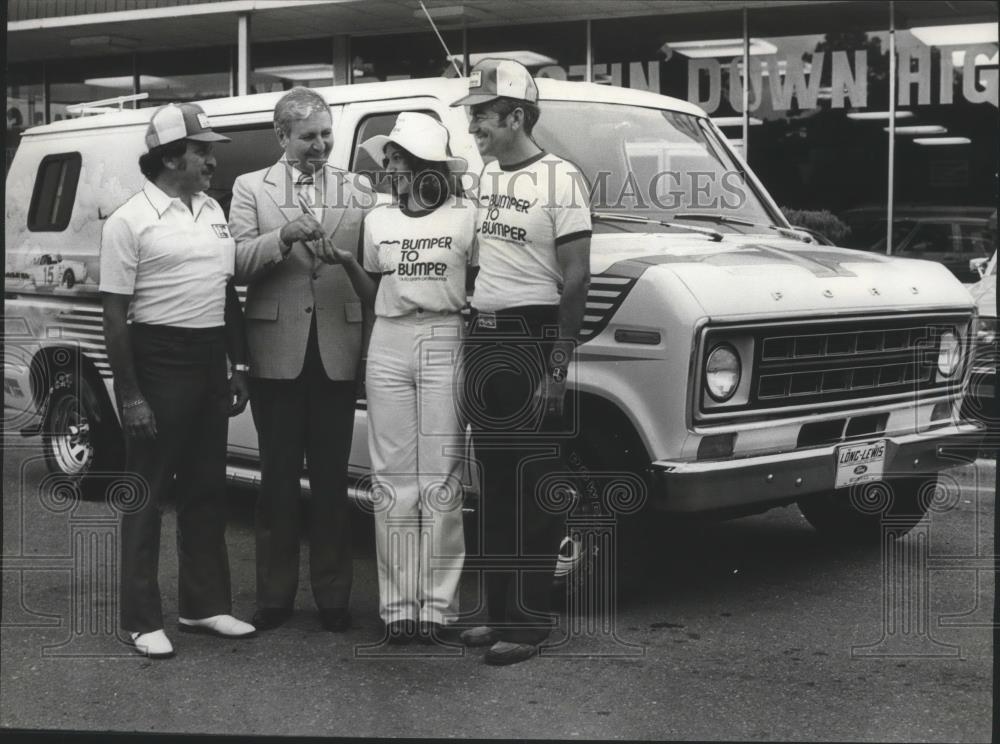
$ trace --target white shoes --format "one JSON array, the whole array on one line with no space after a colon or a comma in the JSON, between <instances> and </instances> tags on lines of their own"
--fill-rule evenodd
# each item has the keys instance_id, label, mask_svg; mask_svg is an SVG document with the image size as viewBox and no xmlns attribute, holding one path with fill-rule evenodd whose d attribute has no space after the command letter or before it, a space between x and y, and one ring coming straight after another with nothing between
<instances>
[{"instance_id":1,"label":"white shoes","mask_svg":"<svg viewBox=\"0 0 1000 744\"><path fill-rule=\"evenodd\" d=\"M174 650L171 643L162 629L146 633L131 632L130 636L132 640L136 651L152 659L171 658L174 654Z\"/></svg>"},{"instance_id":2,"label":"white shoes","mask_svg":"<svg viewBox=\"0 0 1000 744\"><path fill-rule=\"evenodd\" d=\"M218 615L201 619L178 618L181 632L203 633L236 639L253 637L256 633L255 627L230 615ZM151 659L162 659L174 656L173 646L163 630L158 630L145 633L131 632L130 637L137 652Z\"/></svg>"},{"instance_id":3,"label":"white shoes","mask_svg":"<svg viewBox=\"0 0 1000 744\"><path fill-rule=\"evenodd\" d=\"M237 619L230 615L223 614L201 619L190 619L178 617L179 629L183 632L210 634L233 639L249 638L256 634L256 628L252 625Z\"/></svg>"}]
</instances>

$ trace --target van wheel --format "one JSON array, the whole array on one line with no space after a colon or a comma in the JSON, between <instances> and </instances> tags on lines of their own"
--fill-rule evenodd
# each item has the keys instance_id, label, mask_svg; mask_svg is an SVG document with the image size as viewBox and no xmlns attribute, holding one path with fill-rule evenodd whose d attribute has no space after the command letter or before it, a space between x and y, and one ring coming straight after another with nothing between
<instances>
[{"instance_id":1,"label":"van wheel","mask_svg":"<svg viewBox=\"0 0 1000 744\"><path fill-rule=\"evenodd\" d=\"M584 582L599 582L613 569L616 580L618 599L625 600L641 594L650 575L648 568L656 543L658 522L648 509L647 481L643 474L648 461L644 447L628 421L615 409L608 407L608 411L584 411L586 419L581 422L580 433L564 451L567 468L573 473L579 501L570 515L567 534L561 545L553 586L556 597L578 590ZM580 517L586 513L613 513L617 553L608 563L607 556L600 556L598 547L585 547L587 543L572 525L581 525ZM602 427L593 426L593 421L602 421Z\"/></svg>"},{"instance_id":2,"label":"van wheel","mask_svg":"<svg viewBox=\"0 0 1000 744\"><path fill-rule=\"evenodd\" d=\"M109 424L108 414L113 415L110 410L102 411L101 401L92 384L86 377L71 376L58 382L50 397L43 427L42 442L45 461L50 472L64 475L77 484L82 494L87 497L103 496L102 479L90 478L91 471L120 470L124 464L123 447L116 428Z\"/></svg>"},{"instance_id":3,"label":"van wheel","mask_svg":"<svg viewBox=\"0 0 1000 744\"><path fill-rule=\"evenodd\" d=\"M63 275L63 282L67 289L73 288L76 282L75 275L72 269L67 269Z\"/></svg>"},{"instance_id":4,"label":"van wheel","mask_svg":"<svg viewBox=\"0 0 1000 744\"><path fill-rule=\"evenodd\" d=\"M857 487L833 490L797 501L800 510L810 524L824 536L840 542L865 545L879 545L884 533L894 539L898 539L913 529L930 507L948 498L938 487L937 475L902 476L864 484Z\"/></svg>"}]
</instances>

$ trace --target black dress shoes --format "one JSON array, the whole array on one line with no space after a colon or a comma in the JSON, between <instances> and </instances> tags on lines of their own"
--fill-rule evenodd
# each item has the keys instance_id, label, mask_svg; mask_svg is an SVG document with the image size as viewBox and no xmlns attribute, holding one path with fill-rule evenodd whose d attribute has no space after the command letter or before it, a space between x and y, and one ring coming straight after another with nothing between
<instances>
[{"instance_id":1,"label":"black dress shoes","mask_svg":"<svg viewBox=\"0 0 1000 744\"><path fill-rule=\"evenodd\" d=\"M285 623L293 614L292 608L284 607L278 607L276 608L259 608L252 617L251 624L259 631L264 631L276 628Z\"/></svg>"},{"instance_id":2,"label":"black dress shoes","mask_svg":"<svg viewBox=\"0 0 1000 744\"><path fill-rule=\"evenodd\" d=\"M493 644L487 652L484 659L486 664L500 666L515 664L525 661L537 655L539 649L535 644L515 643L500 641Z\"/></svg>"},{"instance_id":3,"label":"black dress shoes","mask_svg":"<svg viewBox=\"0 0 1000 744\"><path fill-rule=\"evenodd\" d=\"M386 626L387 642L391 645L405 645L410 643L417 635L417 627L414 620L403 620L390 622Z\"/></svg>"},{"instance_id":4,"label":"black dress shoes","mask_svg":"<svg viewBox=\"0 0 1000 744\"><path fill-rule=\"evenodd\" d=\"M349 610L345 608L326 609L322 608L319 611L321 625L325 631L338 633L347 631L351 626L351 616Z\"/></svg>"},{"instance_id":5,"label":"black dress shoes","mask_svg":"<svg viewBox=\"0 0 1000 744\"><path fill-rule=\"evenodd\" d=\"M501 639L497 630L489 626L477 626L465 630L460 633L458 637L459 641L466 646L473 647L480 647L491 646Z\"/></svg>"}]
</instances>

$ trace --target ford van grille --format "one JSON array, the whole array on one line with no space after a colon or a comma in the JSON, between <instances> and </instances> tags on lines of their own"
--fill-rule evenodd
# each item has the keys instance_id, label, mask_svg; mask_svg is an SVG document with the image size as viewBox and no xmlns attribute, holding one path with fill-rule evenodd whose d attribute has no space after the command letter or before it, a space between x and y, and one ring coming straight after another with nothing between
<instances>
[{"instance_id":1,"label":"ford van grille","mask_svg":"<svg viewBox=\"0 0 1000 744\"><path fill-rule=\"evenodd\" d=\"M731 404L702 405L703 412L710 414L741 411L758 412L765 409L823 406L906 397L918 393L957 392L969 357L968 340L969 315L948 315L773 324L764 326L707 330L705 348L710 348L716 338L748 337L752 340L753 363L749 384L744 399L734 398ZM947 379L938 373L937 364L941 335L947 331L955 333L962 341L963 364L959 372Z\"/></svg>"}]
</instances>

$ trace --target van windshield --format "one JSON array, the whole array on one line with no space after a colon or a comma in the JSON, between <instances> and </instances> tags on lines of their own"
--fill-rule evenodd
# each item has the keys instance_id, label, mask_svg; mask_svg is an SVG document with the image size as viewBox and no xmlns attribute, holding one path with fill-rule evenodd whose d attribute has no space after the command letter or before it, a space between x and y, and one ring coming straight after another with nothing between
<instances>
[{"instance_id":1,"label":"van windshield","mask_svg":"<svg viewBox=\"0 0 1000 744\"><path fill-rule=\"evenodd\" d=\"M773 223L774 219L750 184L746 182L742 166L733 158L718 136L702 118L687 114L637 106L577 101L548 101L543 101L542 114L533 133L540 146L573 162L581 169L590 183L593 210L658 220L695 219L704 222L714 217L733 218L748 223Z\"/></svg>"}]
</instances>

